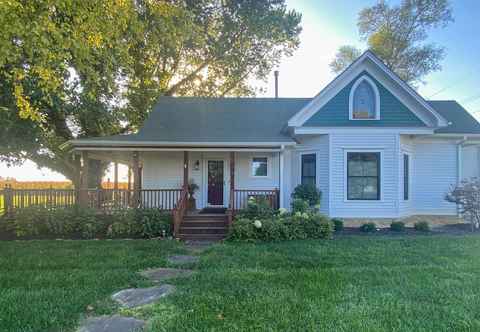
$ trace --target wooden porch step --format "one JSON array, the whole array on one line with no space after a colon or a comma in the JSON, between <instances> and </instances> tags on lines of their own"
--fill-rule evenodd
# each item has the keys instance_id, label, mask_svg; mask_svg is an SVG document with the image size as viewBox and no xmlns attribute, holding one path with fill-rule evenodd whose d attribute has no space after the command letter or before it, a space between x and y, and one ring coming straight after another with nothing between
<instances>
[{"instance_id":1,"label":"wooden porch step","mask_svg":"<svg viewBox=\"0 0 480 332\"><path fill-rule=\"evenodd\" d=\"M195 220L195 221L200 220L226 220L227 216L228 215L222 214L188 214L184 216L184 221Z\"/></svg>"},{"instance_id":2,"label":"wooden porch step","mask_svg":"<svg viewBox=\"0 0 480 332\"><path fill-rule=\"evenodd\" d=\"M217 220L219 221L213 220L190 220L188 221L184 221L181 223L181 227L196 227L200 228L209 227L228 227L228 222L225 220Z\"/></svg>"},{"instance_id":3,"label":"wooden porch step","mask_svg":"<svg viewBox=\"0 0 480 332\"><path fill-rule=\"evenodd\" d=\"M225 234L186 234L180 233L180 239L184 240L201 241L217 241L225 239Z\"/></svg>"},{"instance_id":4,"label":"wooden porch step","mask_svg":"<svg viewBox=\"0 0 480 332\"><path fill-rule=\"evenodd\" d=\"M181 234L227 234L228 230L226 227L187 227L181 226L180 231Z\"/></svg>"}]
</instances>

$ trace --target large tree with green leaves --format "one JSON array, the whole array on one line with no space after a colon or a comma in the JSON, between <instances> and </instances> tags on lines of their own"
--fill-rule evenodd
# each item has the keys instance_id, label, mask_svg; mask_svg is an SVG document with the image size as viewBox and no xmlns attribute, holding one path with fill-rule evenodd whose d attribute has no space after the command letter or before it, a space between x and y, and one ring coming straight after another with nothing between
<instances>
[{"instance_id":1,"label":"large tree with green leaves","mask_svg":"<svg viewBox=\"0 0 480 332\"><path fill-rule=\"evenodd\" d=\"M42 166L59 172L78 184L79 162L69 152L61 149L61 145L72 138L108 135L135 131L142 123L157 98L162 95L221 96L253 95L257 90L249 84L251 78L264 79L283 56L289 56L298 47L301 17L297 12L287 9L283 0L244 1L198 0L171 1L151 0L92 0L76 1L54 0L31 1L23 0L8 0L0 3L0 24L3 30L0 36L0 121L2 122L0 160L15 164L29 159ZM91 162L91 169L97 170L90 182L91 186L97 184L105 167L105 163Z\"/></svg>"},{"instance_id":2,"label":"large tree with green leaves","mask_svg":"<svg viewBox=\"0 0 480 332\"><path fill-rule=\"evenodd\" d=\"M452 11L448 0L402 0L399 5L390 6L387 2L381 0L376 4L362 10L359 14L357 23L361 38L366 41L369 48L374 52L398 75L407 82L415 85L421 82L423 77L429 73L440 69L440 62L446 53L444 48L433 44L425 43L428 30L439 27L444 27L453 20ZM337 73L341 72L360 55L361 51L353 46L341 46L335 58L330 65L333 71Z\"/></svg>"}]
</instances>

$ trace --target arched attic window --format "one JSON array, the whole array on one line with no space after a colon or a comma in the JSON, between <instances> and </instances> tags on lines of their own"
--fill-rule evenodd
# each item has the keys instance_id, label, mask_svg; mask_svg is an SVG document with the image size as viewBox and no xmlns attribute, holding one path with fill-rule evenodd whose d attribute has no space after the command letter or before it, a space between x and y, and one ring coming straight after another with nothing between
<instances>
[{"instance_id":1,"label":"arched attic window","mask_svg":"<svg viewBox=\"0 0 480 332\"><path fill-rule=\"evenodd\" d=\"M349 106L349 116L350 120L380 120L380 99L378 89L374 82L368 76L362 76L355 82L350 91Z\"/></svg>"}]
</instances>

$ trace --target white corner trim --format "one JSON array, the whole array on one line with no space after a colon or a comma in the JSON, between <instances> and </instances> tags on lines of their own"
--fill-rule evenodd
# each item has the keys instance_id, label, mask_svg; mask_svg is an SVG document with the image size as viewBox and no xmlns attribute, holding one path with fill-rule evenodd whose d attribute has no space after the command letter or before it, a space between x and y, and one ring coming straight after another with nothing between
<instances>
[{"instance_id":1,"label":"white corner trim","mask_svg":"<svg viewBox=\"0 0 480 332\"><path fill-rule=\"evenodd\" d=\"M377 86L367 75L362 76L356 80L351 89L349 95L349 120L356 121L363 121L380 120L380 96L379 91ZM372 88L374 92L375 98L375 118L358 119L353 118L353 111L354 96L355 92L358 87L365 80Z\"/></svg>"}]
</instances>

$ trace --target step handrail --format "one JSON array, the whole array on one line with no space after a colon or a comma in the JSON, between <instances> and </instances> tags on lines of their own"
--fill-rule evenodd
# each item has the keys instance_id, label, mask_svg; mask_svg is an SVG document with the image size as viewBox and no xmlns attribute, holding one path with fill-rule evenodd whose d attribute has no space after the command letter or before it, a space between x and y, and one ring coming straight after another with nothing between
<instances>
[{"instance_id":1,"label":"step handrail","mask_svg":"<svg viewBox=\"0 0 480 332\"><path fill-rule=\"evenodd\" d=\"M186 186L183 188L178 201L172 212L173 218L173 228L174 238L178 238L180 234L180 226L183 219L185 215L187 209L188 195L188 191Z\"/></svg>"}]
</instances>

